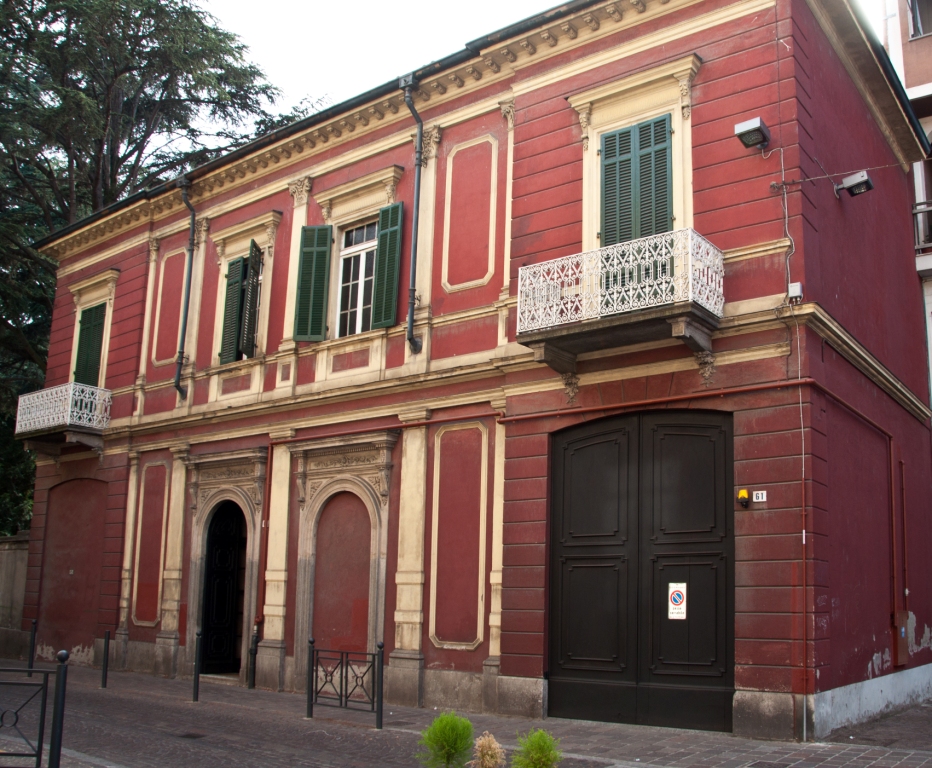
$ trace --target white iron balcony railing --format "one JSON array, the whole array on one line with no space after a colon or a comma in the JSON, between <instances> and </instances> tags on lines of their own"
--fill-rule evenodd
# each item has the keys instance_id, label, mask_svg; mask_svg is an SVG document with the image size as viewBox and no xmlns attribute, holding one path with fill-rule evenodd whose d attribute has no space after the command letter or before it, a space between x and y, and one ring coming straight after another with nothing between
<instances>
[{"instance_id":1,"label":"white iron balcony railing","mask_svg":"<svg viewBox=\"0 0 932 768\"><path fill-rule=\"evenodd\" d=\"M83 430L103 431L109 426L112 397L110 390L72 382L19 396L16 427L16 434L24 434L72 428Z\"/></svg>"},{"instance_id":2,"label":"white iron balcony railing","mask_svg":"<svg viewBox=\"0 0 932 768\"><path fill-rule=\"evenodd\" d=\"M519 268L517 333L540 330L575 322L682 302L694 302L720 318L724 307L723 281L724 269L722 252L692 229L682 229L625 242L591 251Z\"/></svg>"}]
</instances>

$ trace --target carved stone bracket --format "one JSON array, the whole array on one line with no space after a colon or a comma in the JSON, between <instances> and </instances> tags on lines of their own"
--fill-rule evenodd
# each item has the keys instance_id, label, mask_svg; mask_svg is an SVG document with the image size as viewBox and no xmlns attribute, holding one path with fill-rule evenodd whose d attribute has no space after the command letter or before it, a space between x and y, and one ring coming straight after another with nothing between
<instances>
[{"instance_id":1,"label":"carved stone bracket","mask_svg":"<svg viewBox=\"0 0 932 768\"><path fill-rule=\"evenodd\" d=\"M511 131L514 129L516 112L515 105L515 99L498 102L503 116L506 120L508 124L508 130Z\"/></svg>"},{"instance_id":2,"label":"carved stone bracket","mask_svg":"<svg viewBox=\"0 0 932 768\"><path fill-rule=\"evenodd\" d=\"M302 511L323 485L340 477L350 476L370 486L380 501L383 508L387 508L390 488L392 463L391 458L392 450L399 436L398 429L339 438L325 438L292 445L291 451L297 458L297 470L295 478L297 485L297 497Z\"/></svg>"},{"instance_id":3,"label":"carved stone bracket","mask_svg":"<svg viewBox=\"0 0 932 768\"><path fill-rule=\"evenodd\" d=\"M442 135L442 127L438 125L426 126L423 131L423 141L421 166L426 168L430 159L436 157Z\"/></svg>"},{"instance_id":4,"label":"carved stone bracket","mask_svg":"<svg viewBox=\"0 0 932 768\"><path fill-rule=\"evenodd\" d=\"M195 224L195 242L196 246L200 246L205 243L209 229L210 218L205 216L197 220Z\"/></svg>"},{"instance_id":5,"label":"carved stone bracket","mask_svg":"<svg viewBox=\"0 0 932 768\"><path fill-rule=\"evenodd\" d=\"M159 251L159 239L151 238L148 243L149 249L149 261L154 262L157 260Z\"/></svg>"},{"instance_id":6,"label":"carved stone bracket","mask_svg":"<svg viewBox=\"0 0 932 768\"><path fill-rule=\"evenodd\" d=\"M235 488L252 502L256 511L261 509L265 484L267 453L265 449L250 449L217 454L189 456L188 463L190 468L189 481L190 507L193 513L204 511L204 507L210 504L210 499L222 491Z\"/></svg>"},{"instance_id":7,"label":"carved stone bracket","mask_svg":"<svg viewBox=\"0 0 932 768\"><path fill-rule=\"evenodd\" d=\"M691 114L691 84L696 74L693 70L677 76L680 90L680 103L683 119L689 119Z\"/></svg>"},{"instance_id":8,"label":"carved stone bracket","mask_svg":"<svg viewBox=\"0 0 932 768\"><path fill-rule=\"evenodd\" d=\"M584 153L588 150L590 138L590 133L589 129L591 121L591 104L587 104L578 108L579 121L582 133L582 145Z\"/></svg>"}]
</instances>

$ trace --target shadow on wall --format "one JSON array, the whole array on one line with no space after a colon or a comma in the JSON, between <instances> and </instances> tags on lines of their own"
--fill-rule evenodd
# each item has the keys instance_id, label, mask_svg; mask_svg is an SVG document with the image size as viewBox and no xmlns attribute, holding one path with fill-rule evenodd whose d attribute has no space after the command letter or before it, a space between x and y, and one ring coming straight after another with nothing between
<instances>
[{"instance_id":1,"label":"shadow on wall","mask_svg":"<svg viewBox=\"0 0 932 768\"><path fill-rule=\"evenodd\" d=\"M0 658L24 658L28 650L29 633L21 630L23 612L29 540L29 531L23 531L15 535L0 538Z\"/></svg>"}]
</instances>

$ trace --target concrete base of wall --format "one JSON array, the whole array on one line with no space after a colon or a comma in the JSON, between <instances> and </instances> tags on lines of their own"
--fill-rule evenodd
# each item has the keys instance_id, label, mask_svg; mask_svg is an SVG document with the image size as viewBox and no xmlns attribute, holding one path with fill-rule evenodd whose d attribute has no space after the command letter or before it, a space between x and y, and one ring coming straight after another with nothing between
<instances>
[{"instance_id":1,"label":"concrete base of wall","mask_svg":"<svg viewBox=\"0 0 932 768\"><path fill-rule=\"evenodd\" d=\"M804 697L800 694L748 691L736 691L733 701L733 733L737 736L749 738L791 741L802 739L803 733L802 717ZM812 729L812 716L810 699L807 728L807 734L811 739Z\"/></svg>"},{"instance_id":2,"label":"concrete base of wall","mask_svg":"<svg viewBox=\"0 0 932 768\"><path fill-rule=\"evenodd\" d=\"M932 697L932 663L918 667L900 671L880 677L818 693L813 696L815 717L814 738L821 738L836 729L863 722L893 711L907 707Z\"/></svg>"},{"instance_id":3,"label":"concrete base of wall","mask_svg":"<svg viewBox=\"0 0 932 768\"><path fill-rule=\"evenodd\" d=\"M530 678L512 677L499 675L497 679L497 713L539 719L545 718L547 714L547 681L539 678Z\"/></svg>"},{"instance_id":4,"label":"concrete base of wall","mask_svg":"<svg viewBox=\"0 0 932 768\"><path fill-rule=\"evenodd\" d=\"M389 664L384 668L384 702L403 706L418 707L423 706L424 698L424 679L423 656L415 653L396 651L390 654Z\"/></svg>"},{"instance_id":5,"label":"concrete base of wall","mask_svg":"<svg viewBox=\"0 0 932 768\"><path fill-rule=\"evenodd\" d=\"M12 629L0 628L0 658L11 659L26 659L29 651L30 632Z\"/></svg>"},{"instance_id":6,"label":"concrete base of wall","mask_svg":"<svg viewBox=\"0 0 932 768\"><path fill-rule=\"evenodd\" d=\"M285 644L280 641L267 641L263 640L258 645L256 661L256 687L268 690L282 691L284 686L285 672ZM245 663L242 670L246 669Z\"/></svg>"},{"instance_id":7,"label":"concrete base of wall","mask_svg":"<svg viewBox=\"0 0 932 768\"><path fill-rule=\"evenodd\" d=\"M123 668L130 671L155 674L156 666L156 647L152 642L127 641L126 646L126 656Z\"/></svg>"},{"instance_id":8,"label":"concrete base of wall","mask_svg":"<svg viewBox=\"0 0 932 768\"><path fill-rule=\"evenodd\" d=\"M173 678L178 674L178 660L179 638L176 632L171 632L158 635L156 639L154 658L154 673L162 677Z\"/></svg>"},{"instance_id":9,"label":"concrete base of wall","mask_svg":"<svg viewBox=\"0 0 932 768\"><path fill-rule=\"evenodd\" d=\"M463 712L482 712L483 675L479 673L441 670L424 670L424 685L423 706L427 708L450 709Z\"/></svg>"}]
</instances>

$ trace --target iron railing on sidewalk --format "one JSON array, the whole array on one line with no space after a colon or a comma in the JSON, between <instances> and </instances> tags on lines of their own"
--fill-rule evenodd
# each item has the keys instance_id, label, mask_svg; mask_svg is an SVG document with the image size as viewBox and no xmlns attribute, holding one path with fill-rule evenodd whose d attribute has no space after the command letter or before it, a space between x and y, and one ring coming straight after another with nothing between
<instances>
[{"instance_id":1,"label":"iron railing on sidewalk","mask_svg":"<svg viewBox=\"0 0 932 768\"><path fill-rule=\"evenodd\" d=\"M13 767L7 761L13 759L20 767L23 760L30 760L36 768L41 768L43 757L47 700L50 679L54 678L53 720L48 755L48 768L59 768L61 758L68 652L63 650L56 655L59 663L55 669L40 669L30 665L26 667L0 668L0 768Z\"/></svg>"},{"instance_id":2,"label":"iron railing on sidewalk","mask_svg":"<svg viewBox=\"0 0 932 768\"><path fill-rule=\"evenodd\" d=\"M112 399L110 390L71 382L70 383L25 394L19 397L15 433L18 435L71 427L85 430L102 431L109 426Z\"/></svg>"},{"instance_id":3,"label":"iron railing on sidewalk","mask_svg":"<svg viewBox=\"0 0 932 768\"><path fill-rule=\"evenodd\" d=\"M373 712L376 716L376 729L382 729L383 699L384 645L379 641L376 653L353 652L316 648L314 639L310 639L308 645L307 686L307 718L313 717L313 706L318 705Z\"/></svg>"},{"instance_id":4,"label":"iron railing on sidewalk","mask_svg":"<svg viewBox=\"0 0 932 768\"><path fill-rule=\"evenodd\" d=\"M723 282L724 272L724 257L721 251L692 229L681 229L629 241L582 253L519 268L517 326L518 333L541 330L569 323L680 302L692 301L721 318L724 304Z\"/></svg>"}]
</instances>

